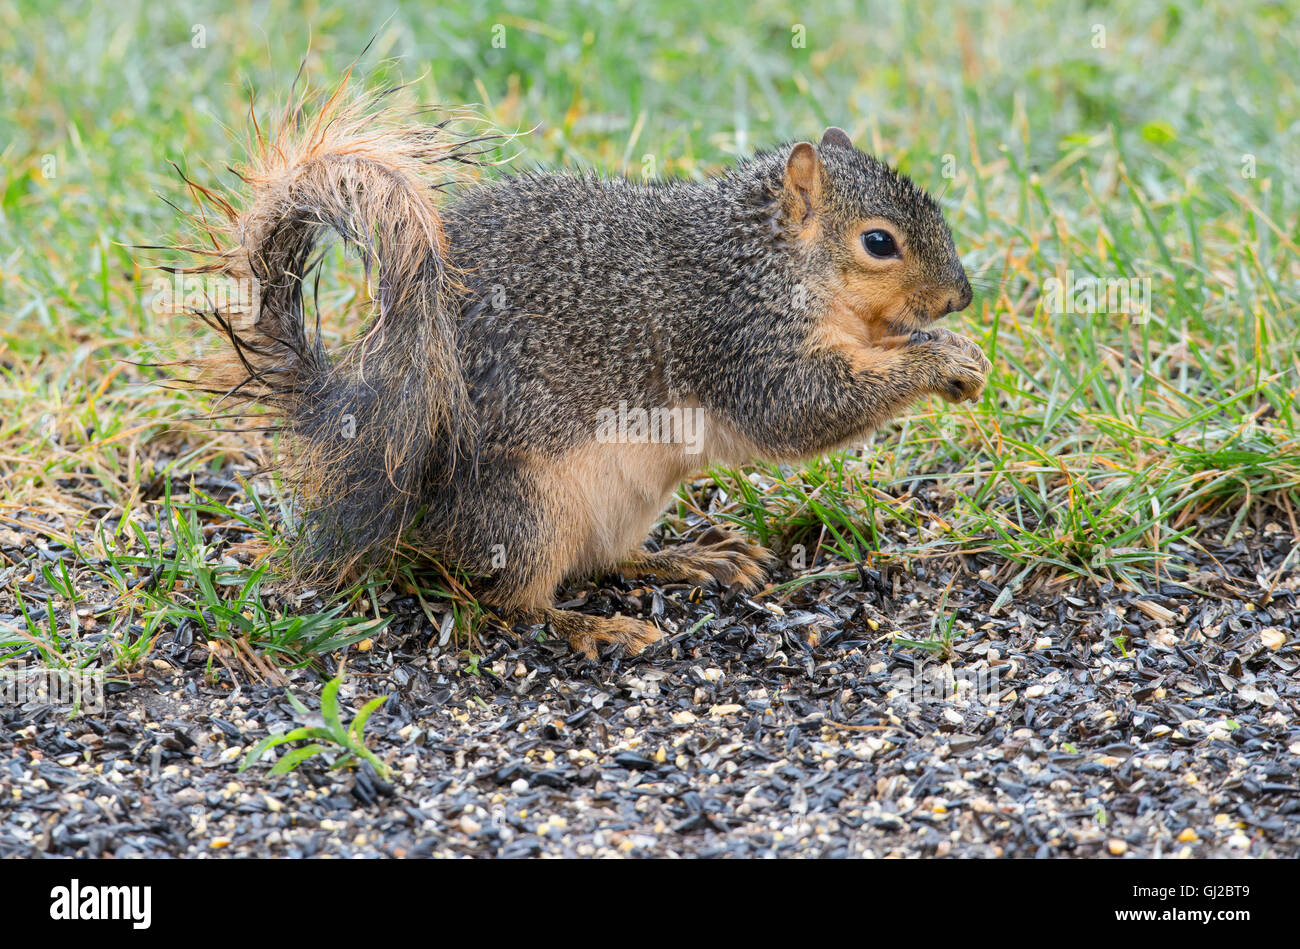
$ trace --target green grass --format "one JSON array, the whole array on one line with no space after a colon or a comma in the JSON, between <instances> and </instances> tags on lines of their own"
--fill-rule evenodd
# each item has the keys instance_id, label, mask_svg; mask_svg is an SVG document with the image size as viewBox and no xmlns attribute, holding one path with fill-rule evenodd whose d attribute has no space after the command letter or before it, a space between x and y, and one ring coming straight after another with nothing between
<instances>
[{"instance_id":1,"label":"green grass","mask_svg":"<svg viewBox=\"0 0 1300 949\"><path fill-rule=\"evenodd\" d=\"M833 123L943 197L978 296L956 327L981 341L996 369L978 408L923 404L859 452L788 470L713 473L727 500L719 511L765 541L804 546L798 584L853 573L851 562L885 557L906 563L980 551L995 558L1000 583L1040 573L1140 587L1169 572L1212 524L1217 541L1274 519L1296 534L1300 460L1295 397L1300 385L1300 101L1296 15L1287 4L1137 2L1111 12L1064 3L848 4L629 2L345 5L235 4L0 3L0 80L7 97L0 132L0 527L62 546L0 566L0 658L37 645L53 662L137 664L159 634L187 622L214 640L247 641L286 664L340 649L384 619L377 587L291 609L267 593L264 561L230 561L210 530L223 522L268 537L273 488L217 500L189 482L236 466L251 473L261 445L251 437L175 422L205 409L196 398L153 385L154 374L124 363L169 343L180 328L148 307L151 277L127 245L160 243L177 234L177 218L159 196L186 201L169 161L208 181L237 157L250 85L267 109L289 89L310 28L309 76L329 83L376 37L361 67L369 82L412 78L423 101L476 104L497 127L520 131L518 163L594 167L608 173L703 175L757 146L814 135ZM1149 287L1149 315L1053 312L1046 282L1071 273ZM404 574L436 622L447 601L466 612L454 583ZM707 504L700 485L683 493L682 506ZM352 292L344 280L328 303L341 310ZM107 602L80 592L110 588Z\"/></svg>"},{"instance_id":2,"label":"green grass","mask_svg":"<svg viewBox=\"0 0 1300 949\"><path fill-rule=\"evenodd\" d=\"M365 745L365 728L373 712L386 702L387 696L376 697L367 702L346 726L342 723L338 702L338 693L342 683L342 677L336 677L325 684L321 692L319 713L314 715L291 691L285 694L303 721L320 719L321 725L305 725L268 736L248 752L240 767L241 772L261 760L269 750L294 742L295 747L285 752L270 769L271 774L280 774L293 771L304 762L318 756L327 756L332 759L330 767L334 769L357 765L362 761L370 763L382 778L390 777L390 769Z\"/></svg>"}]
</instances>

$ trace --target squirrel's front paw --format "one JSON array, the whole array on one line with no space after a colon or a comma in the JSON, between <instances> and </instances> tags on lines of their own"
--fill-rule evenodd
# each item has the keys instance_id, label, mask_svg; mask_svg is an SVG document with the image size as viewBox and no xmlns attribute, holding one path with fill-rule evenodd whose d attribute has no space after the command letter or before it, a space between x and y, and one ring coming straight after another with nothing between
<instances>
[{"instance_id":1,"label":"squirrel's front paw","mask_svg":"<svg viewBox=\"0 0 1300 949\"><path fill-rule=\"evenodd\" d=\"M926 331L929 338L918 344L918 348L924 350L934 358L929 377L930 389L950 402L959 403L963 401L979 402L992 364L974 341L945 329L931 329Z\"/></svg>"}]
</instances>

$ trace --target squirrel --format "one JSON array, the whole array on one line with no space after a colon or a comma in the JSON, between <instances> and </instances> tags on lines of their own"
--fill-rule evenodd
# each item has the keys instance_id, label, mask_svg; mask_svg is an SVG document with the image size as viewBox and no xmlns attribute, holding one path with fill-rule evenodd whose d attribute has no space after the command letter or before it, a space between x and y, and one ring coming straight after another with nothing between
<instances>
[{"instance_id":1,"label":"squirrel","mask_svg":"<svg viewBox=\"0 0 1300 949\"><path fill-rule=\"evenodd\" d=\"M221 350L195 360L189 384L235 403L269 407L281 432L278 467L304 504L289 558L297 575L338 580L361 568L382 568L402 546L483 579L475 595L514 624L546 624L592 660L609 643L636 654L662 637L654 623L621 615L608 618L557 608L555 593L565 578L601 573L757 589L772 559L766 549L714 526L697 541L654 552L642 545L681 482L709 466L798 461L851 445L928 393L953 402L979 400L991 364L973 341L928 324L971 303L972 291L939 205L911 180L855 147L842 129L758 153L705 180L634 181L588 174L529 172L463 180L497 136L458 131L455 123L426 124L386 104L388 94L347 96L341 84L321 107L291 100L271 135L256 127L239 197L188 182L202 203L200 262L177 270L254 281L259 293L248 307L202 304L191 311L225 338ZM308 319L303 296L328 231L360 256L372 300L355 338L331 355ZM620 413L660 424L650 433L611 422Z\"/></svg>"}]
</instances>

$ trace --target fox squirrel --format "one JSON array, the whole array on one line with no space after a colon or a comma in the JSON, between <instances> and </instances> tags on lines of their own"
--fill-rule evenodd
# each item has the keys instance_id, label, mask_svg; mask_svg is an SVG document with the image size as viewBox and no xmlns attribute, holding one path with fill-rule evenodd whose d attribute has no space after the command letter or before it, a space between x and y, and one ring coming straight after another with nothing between
<instances>
[{"instance_id":1,"label":"fox squirrel","mask_svg":"<svg viewBox=\"0 0 1300 949\"><path fill-rule=\"evenodd\" d=\"M300 574L338 578L361 566L381 566L401 543L485 578L479 597L515 622L545 623L592 659L602 644L618 643L634 654L662 637L655 625L637 618L591 616L555 607L554 591L570 575L600 572L756 588L764 576L767 551L715 528L696 542L654 553L640 546L681 481L707 466L798 460L850 445L927 393L953 401L979 399L990 364L974 342L946 330L922 327L971 303L972 291L939 206L922 188L854 146L841 129L741 161L715 179L645 182L535 172L464 183L454 175L485 152L484 136L456 133L452 124L414 125L371 97L348 97L341 85L319 109L291 103L271 136L257 128L239 200L193 184L207 212L199 217L204 259L185 270L255 281L260 297L252 307L200 306L192 311L226 338L222 352L200 359L191 384L239 403L261 403L279 417L281 470L306 503L290 558ZM304 289L327 230L359 254L373 298L362 331L340 353L328 354L305 316ZM660 422L656 438L606 425L617 412Z\"/></svg>"}]
</instances>

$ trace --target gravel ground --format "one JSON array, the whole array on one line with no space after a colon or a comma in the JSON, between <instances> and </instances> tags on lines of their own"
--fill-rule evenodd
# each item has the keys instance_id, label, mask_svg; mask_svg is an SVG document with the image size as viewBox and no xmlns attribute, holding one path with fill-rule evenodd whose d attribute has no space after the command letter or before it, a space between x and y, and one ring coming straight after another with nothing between
<instances>
[{"instance_id":1,"label":"gravel ground","mask_svg":"<svg viewBox=\"0 0 1300 949\"><path fill-rule=\"evenodd\" d=\"M298 720L281 687L217 665L215 682L207 677L208 646L172 635L161 638L142 671L114 685L104 712L68 720L48 705L0 707L0 855L571 856L1298 856L1300 835L1300 629L1296 600L1300 578L1289 533L1272 524L1231 547L1195 552L1210 567L1141 596L1074 582L1021 590L1010 599L989 579L1000 565L974 556L904 573L871 571L803 586L783 600L615 582L569 589L586 610L651 614L670 635L640 658L608 657L596 665L532 631L488 634L476 675L447 647L412 598L390 597L384 606L398 618L365 649L349 651L342 697L352 710L376 694L392 696L369 724L370 747L392 767L392 784L371 771L329 771L318 758L289 776L271 776L265 762L238 774L241 757L257 740ZM950 658L890 643L896 632L925 639L945 591L957 616ZM287 672L289 688L314 707L320 678L300 670Z\"/></svg>"}]
</instances>

